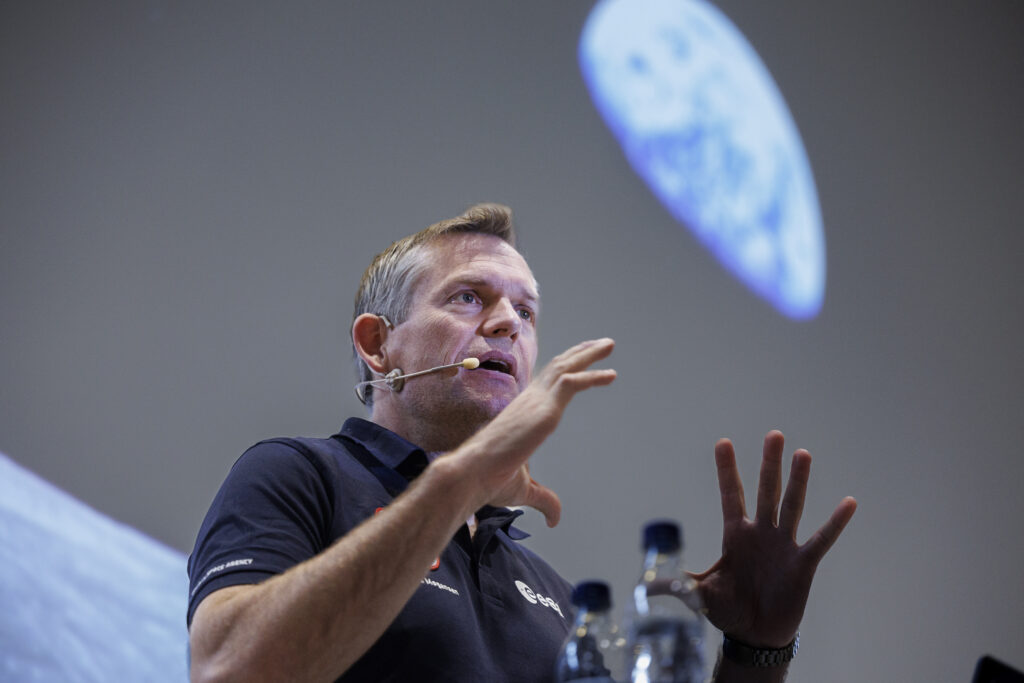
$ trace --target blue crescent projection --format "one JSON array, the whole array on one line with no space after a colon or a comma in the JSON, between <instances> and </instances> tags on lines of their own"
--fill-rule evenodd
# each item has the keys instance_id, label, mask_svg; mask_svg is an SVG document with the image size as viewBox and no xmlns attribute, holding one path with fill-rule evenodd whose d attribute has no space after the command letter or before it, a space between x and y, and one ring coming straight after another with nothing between
<instances>
[{"instance_id":1,"label":"blue crescent projection","mask_svg":"<svg viewBox=\"0 0 1024 683\"><path fill-rule=\"evenodd\" d=\"M825 292L825 250L821 214L812 173L798 132L783 98L762 61L737 28L718 10L702 0L602 0L591 11L580 38L579 57L582 73L597 108L622 147L630 164L674 218L682 223L744 284L790 318L808 319L820 312Z\"/></svg>"}]
</instances>

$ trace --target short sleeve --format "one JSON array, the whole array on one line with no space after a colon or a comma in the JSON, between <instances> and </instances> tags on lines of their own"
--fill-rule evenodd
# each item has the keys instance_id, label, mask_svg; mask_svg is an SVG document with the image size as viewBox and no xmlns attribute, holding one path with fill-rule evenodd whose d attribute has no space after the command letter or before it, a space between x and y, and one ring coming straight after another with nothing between
<instances>
[{"instance_id":1,"label":"short sleeve","mask_svg":"<svg viewBox=\"0 0 1024 683\"><path fill-rule=\"evenodd\" d=\"M271 440L255 445L243 454L232 468L214 500L200 529L194 549L188 560L190 586L187 621L190 625L196 607L210 593L228 586L258 583L318 554L329 544L331 520L333 515L329 477L324 476L321 465L305 449L297 448L286 440Z\"/></svg>"}]
</instances>

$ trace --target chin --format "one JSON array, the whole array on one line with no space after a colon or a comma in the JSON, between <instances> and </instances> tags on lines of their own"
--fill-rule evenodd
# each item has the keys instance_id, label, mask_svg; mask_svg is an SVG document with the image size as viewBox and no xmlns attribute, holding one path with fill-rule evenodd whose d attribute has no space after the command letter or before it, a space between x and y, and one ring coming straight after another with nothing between
<instances>
[{"instance_id":1,"label":"chin","mask_svg":"<svg viewBox=\"0 0 1024 683\"><path fill-rule=\"evenodd\" d=\"M479 401L474 404L474 410L481 426L482 426L496 417L511 403L512 399L505 397L491 397L485 400Z\"/></svg>"},{"instance_id":2,"label":"chin","mask_svg":"<svg viewBox=\"0 0 1024 683\"><path fill-rule=\"evenodd\" d=\"M483 391L481 387L463 387L457 389L450 395L451 401L447 403L449 407L445 411L447 420L458 419L473 427L474 431L488 423L509 405L518 395L518 385L514 390L509 386L506 391L495 391L493 386Z\"/></svg>"}]
</instances>

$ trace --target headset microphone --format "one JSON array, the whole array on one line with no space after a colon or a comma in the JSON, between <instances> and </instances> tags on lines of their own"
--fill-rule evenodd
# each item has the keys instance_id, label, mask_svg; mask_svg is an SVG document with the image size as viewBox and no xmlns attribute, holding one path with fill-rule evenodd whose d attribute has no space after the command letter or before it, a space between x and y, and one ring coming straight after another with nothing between
<instances>
[{"instance_id":1,"label":"headset microphone","mask_svg":"<svg viewBox=\"0 0 1024 683\"><path fill-rule=\"evenodd\" d=\"M474 357L469 357L459 362L440 366L429 369L407 374L403 374L400 368L393 369L381 378L357 383L354 388L358 399L365 404L365 395L360 389L365 386L385 386L395 392L401 391L407 378L414 377L452 368L461 368L472 370L479 367L480 361Z\"/></svg>"}]
</instances>

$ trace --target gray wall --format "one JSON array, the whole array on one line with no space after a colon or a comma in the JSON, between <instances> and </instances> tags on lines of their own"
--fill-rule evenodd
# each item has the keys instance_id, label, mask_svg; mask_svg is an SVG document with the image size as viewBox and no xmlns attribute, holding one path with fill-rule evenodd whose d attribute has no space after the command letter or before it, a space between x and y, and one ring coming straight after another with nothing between
<instances>
[{"instance_id":1,"label":"gray wall","mask_svg":"<svg viewBox=\"0 0 1024 683\"><path fill-rule=\"evenodd\" d=\"M230 463L252 442L272 435L328 435L360 407L353 397L347 333L352 294L367 260L390 241L482 200L501 201L516 209L524 250L544 288L541 361L584 337L615 336L619 379L611 389L579 396L559 430L533 459L534 476L562 494L563 524L549 532L536 512L526 516L532 544L570 579L605 576L622 598L638 567L637 528L647 517L669 515L685 522L689 565L700 570L715 559L721 528L711 450L718 436L735 438L749 489L754 487L762 434L776 426L816 456L804 525L806 536L847 493L862 506L815 580L792 681L968 681L976 657L990 651L1024 668L1022 444L1022 197L1023 9L1019 2L720 3L762 55L790 104L815 172L826 228L829 283L822 315L805 324L786 320L728 276L649 194L594 111L577 69L575 47L590 2L173 3L150 0L137 3L3 3L0 16L0 450L98 509L186 551Z\"/></svg>"}]
</instances>

